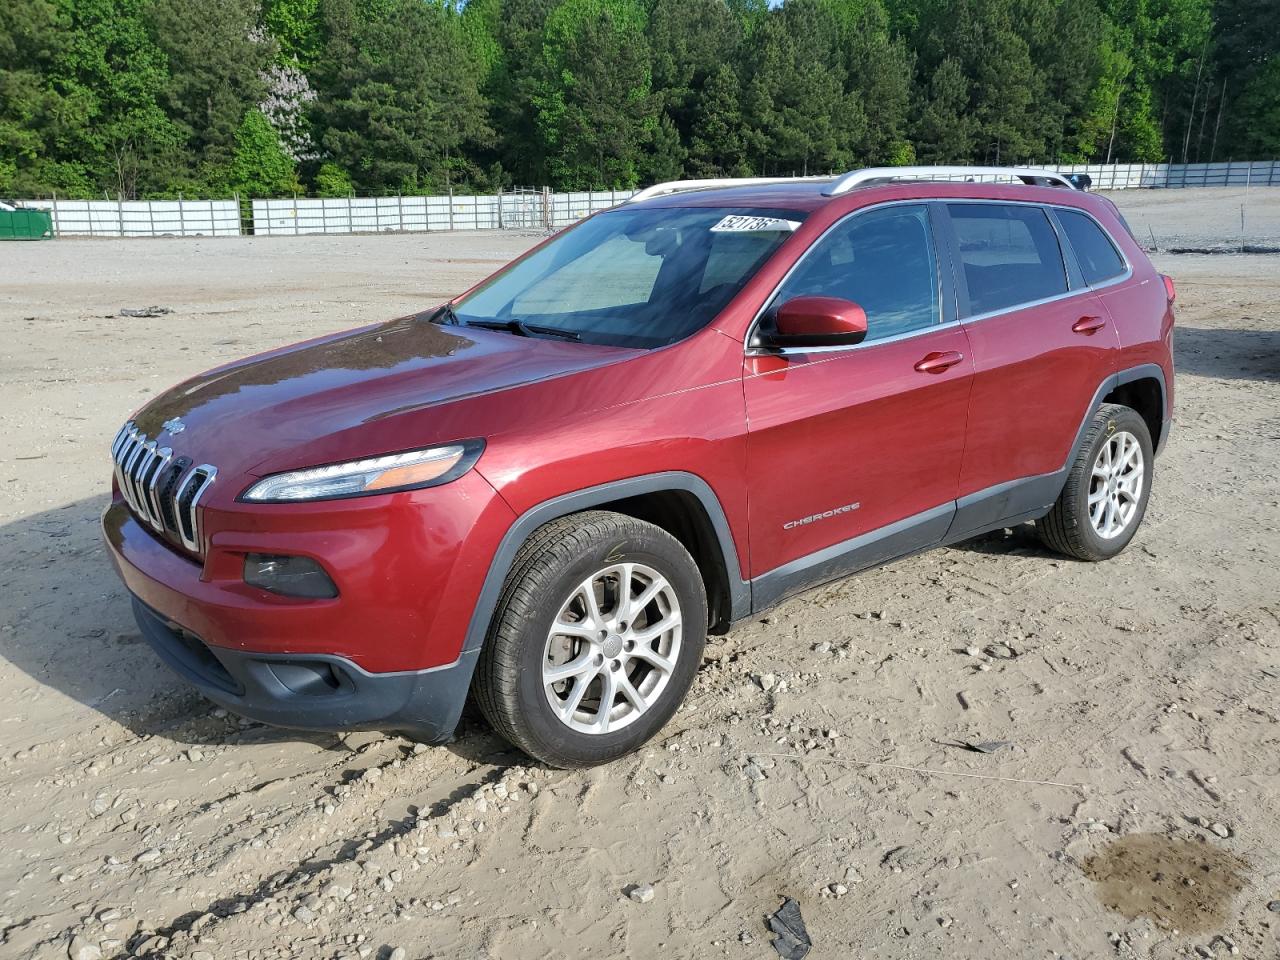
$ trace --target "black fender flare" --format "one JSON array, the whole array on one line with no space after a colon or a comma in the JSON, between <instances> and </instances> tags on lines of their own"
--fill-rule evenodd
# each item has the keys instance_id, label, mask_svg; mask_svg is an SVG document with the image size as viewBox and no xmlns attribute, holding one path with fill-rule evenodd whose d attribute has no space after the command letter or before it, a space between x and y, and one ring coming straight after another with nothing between
<instances>
[{"instance_id":1,"label":"black fender flare","mask_svg":"<svg viewBox=\"0 0 1280 960\"><path fill-rule=\"evenodd\" d=\"M621 499L653 493L675 491L688 493L695 497L706 512L719 547L727 575L731 605L731 619L736 620L751 614L751 585L742 579L738 553L725 513L719 499L709 484L697 475L682 471L666 471L617 480L560 495L529 508L512 523L498 545L476 602L463 644L462 655L479 651L483 645L504 584L518 550L535 530L553 520Z\"/></svg>"}]
</instances>

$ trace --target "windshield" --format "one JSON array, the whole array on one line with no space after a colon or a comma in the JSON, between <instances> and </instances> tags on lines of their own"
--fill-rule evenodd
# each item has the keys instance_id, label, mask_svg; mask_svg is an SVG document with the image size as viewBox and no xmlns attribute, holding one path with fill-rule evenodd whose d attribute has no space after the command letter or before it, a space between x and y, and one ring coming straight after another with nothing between
<instances>
[{"instance_id":1,"label":"windshield","mask_svg":"<svg viewBox=\"0 0 1280 960\"><path fill-rule=\"evenodd\" d=\"M648 348L677 342L707 325L803 220L805 213L791 210L731 208L669 208L628 210L624 207L589 219L513 265L453 305L459 323L502 324L515 331L563 331L589 343Z\"/></svg>"}]
</instances>

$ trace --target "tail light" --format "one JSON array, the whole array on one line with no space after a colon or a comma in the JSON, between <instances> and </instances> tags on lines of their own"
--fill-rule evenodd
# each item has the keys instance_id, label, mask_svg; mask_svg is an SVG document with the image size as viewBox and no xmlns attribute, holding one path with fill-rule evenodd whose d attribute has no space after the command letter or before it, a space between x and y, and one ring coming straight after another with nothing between
<instances>
[{"instance_id":1,"label":"tail light","mask_svg":"<svg viewBox=\"0 0 1280 960\"><path fill-rule=\"evenodd\" d=\"M1168 302L1172 304L1176 299L1176 293L1174 281L1169 275L1161 275L1166 290Z\"/></svg>"}]
</instances>

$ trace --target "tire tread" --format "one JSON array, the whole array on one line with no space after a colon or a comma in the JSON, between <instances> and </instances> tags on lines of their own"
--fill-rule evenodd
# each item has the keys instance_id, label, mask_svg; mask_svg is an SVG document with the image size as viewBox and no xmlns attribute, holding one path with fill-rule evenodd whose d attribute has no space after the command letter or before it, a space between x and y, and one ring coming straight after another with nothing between
<instances>
[{"instance_id":1,"label":"tire tread","mask_svg":"<svg viewBox=\"0 0 1280 960\"><path fill-rule=\"evenodd\" d=\"M1038 536L1047 547L1061 554L1084 561L1095 562L1107 559L1115 553L1100 551L1085 537L1083 527L1088 515L1087 494L1088 484L1081 484L1082 474L1091 472L1098 441L1109 425L1119 419L1129 421L1127 428L1146 437L1148 450L1151 444L1145 423L1133 408L1118 404L1102 404L1092 417L1078 446L1061 493L1048 514L1034 522ZM1145 496L1149 496L1153 465L1149 456L1146 462L1147 475Z\"/></svg>"},{"instance_id":2,"label":"tire tread","mask_svg":"<svg viewBox=\"0 0 1280 960\"><path fill-rule=\"evenodd\" d=\"M585 761L549 751L545 745L535 742L521 716L516 691L523 632L540 600L565 565L605 538L619 539L636 534L639 527L645 535L667 541L688 556L682 544L662 528L626 515L595 509L552 520L535 531L517 552L495 609L477 666L472 691L477 706L496 732L527 754L558 768L587 767Z\"/></svg>"}]
</instances>

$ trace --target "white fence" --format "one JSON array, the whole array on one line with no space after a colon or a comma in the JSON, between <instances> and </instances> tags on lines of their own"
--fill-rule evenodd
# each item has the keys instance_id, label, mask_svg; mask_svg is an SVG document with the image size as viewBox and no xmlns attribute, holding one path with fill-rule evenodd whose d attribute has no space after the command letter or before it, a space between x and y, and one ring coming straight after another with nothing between
<instances>
[{"instance_id":1,"label":"white fence","mask_svg":"<svg viewBox=\"0 0 1280 960\"><path fill-rule=\"evenodd\" d=\"M1185 164L1109 164L1043 165L1047 169L1063 173L1084 173L1092 177L1092 190L1113 190L1139 188L1222 187L1280 186L1280 161L1256 161L1252 162L1240 162Z\"/></svg>"},{"instance_id":2,"label":"white fence","mask_svg":"<svg viewBox=\"0 0 1280 960\"><path fill-rule=\"evenodd\" d=\"M301 198L252 201L252 222L254 235L288 235L504 229L543 229L563 226L628 199L633 191L604 191L560 194L547 191L527 191L496 195L462 195L368 198Z\"/></svg>"},{"instance_id":3,"label":"white fence","mask_svg":"<svg viewBox=\"0 0 1280 960\"><path fill-rule=\"evenodd\" d=\"M147 237L165 236L238 236L241 232L238 204L235 200L124 201L46 200L23 201L24 206L51 211L55 236Z\"/></svg>"},{"instance_id":4,"label":"white fence","mask_svg":"<svg viewBox=\"0 0 1280 960\"><path fill-rule=\"evenodd\" d=\"M263 236L505 229L554 230L627 200L634 190L555 193L549 190L524 189L498 195L450 195L425 197L254 199L249 205L252 212L242 220L239 200L119 201L48 200L23 202L27 206L51 210L56 236L233 236L250 233ZM1045 169L1090 175L1094 191L1145 188L1280 186L1280 160L1205 164L1114 164L1042 165Z\"/></svg>"}]
</instances>

